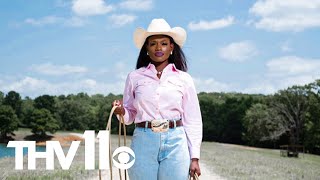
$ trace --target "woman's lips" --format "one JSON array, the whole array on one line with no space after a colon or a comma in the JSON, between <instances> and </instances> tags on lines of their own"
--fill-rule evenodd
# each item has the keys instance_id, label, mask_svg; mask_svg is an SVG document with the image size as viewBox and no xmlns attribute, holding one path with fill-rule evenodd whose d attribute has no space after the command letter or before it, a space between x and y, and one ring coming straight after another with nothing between
<instances>
[{"instance_id":1,"label":"woman's lips","mask_svg":"<svg viewBox=\"0 0 320 180\"><path fill-rule=\"evenodd\" d=\"M162 52L156 52L155 55L157 57L161 57L165 54Z\"/></svg>"}]
</instances>

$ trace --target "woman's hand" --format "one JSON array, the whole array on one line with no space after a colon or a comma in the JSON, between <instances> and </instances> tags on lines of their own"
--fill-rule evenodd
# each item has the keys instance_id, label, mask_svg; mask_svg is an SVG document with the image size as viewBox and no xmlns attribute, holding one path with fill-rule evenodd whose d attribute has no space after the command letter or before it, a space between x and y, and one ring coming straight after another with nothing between
<instances>
[{"instance_id":1,"label":"woman's hand","mask_svg":"<svg viewBox=\"0 0 320 180\"><path fill-rule=\"evenodd\" d=\"M114 112L116 115L124 115L125 113L125 109L123 108L123 104L122 100L115 100L115 102L114 100L112 104L113 108L114 106L118 106L117 107Z\"/></svg>"},{"instance_id":2,"label":"woman's hand","mask_svg":"<svg viewBox=\"0 0 320 180\"><path fill-rule=\"evenodd\" d=\"M197 173L198 176L202 175L201 174L199 163L199 160L197 158L193 158L190 165L190 176L193 177L194 177L194 173Z\"/></svg>"}]
</instances>

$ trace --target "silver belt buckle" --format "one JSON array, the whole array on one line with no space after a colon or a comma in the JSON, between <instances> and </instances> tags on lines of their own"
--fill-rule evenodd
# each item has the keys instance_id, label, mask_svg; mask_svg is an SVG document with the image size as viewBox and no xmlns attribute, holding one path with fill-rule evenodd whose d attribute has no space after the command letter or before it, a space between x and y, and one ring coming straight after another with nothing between
<instances>
[{"instance_id":1,"label":"silver belt buckle","mask_svg":"<svg viewBox=\"0 0 320 180\"><path fill-rule=\"evenodd\" d=\"M169 128L169 121L165 119L161 119L159 120L152 120L151 123L151 127L153 132L167 132Z\"/></svg>"}]
</instances>

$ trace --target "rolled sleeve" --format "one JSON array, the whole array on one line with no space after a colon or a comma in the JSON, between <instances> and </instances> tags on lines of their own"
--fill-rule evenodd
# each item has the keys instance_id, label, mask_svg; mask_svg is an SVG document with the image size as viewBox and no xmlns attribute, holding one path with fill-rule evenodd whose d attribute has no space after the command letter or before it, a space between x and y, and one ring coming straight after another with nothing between
<instances>
[{"instance_id":1,"label":"rolled sleeve","mask_svg":"<svg viewBox=\"0 0 320 180\"><path fill-rule=\"evenodd\" d=\"M186 84L185 93L183 97L183 108L184 112L182 118L183 122L183 126L185 130L188 142L188 144L190 155L191 158L195 158L200 159L200 150L202 139L202 120L199 102L193 81L191 77L189 77L187 82Z\"/></svg>"}]
</instances>

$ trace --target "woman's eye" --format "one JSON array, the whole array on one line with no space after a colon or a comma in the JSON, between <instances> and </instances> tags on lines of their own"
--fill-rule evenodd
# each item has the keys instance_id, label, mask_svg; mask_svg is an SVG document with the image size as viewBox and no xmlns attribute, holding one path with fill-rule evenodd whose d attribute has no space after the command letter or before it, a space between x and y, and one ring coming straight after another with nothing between
<instances>
[{"instance_id":1,"label":"woman's eye","mask_svg":"<svg viewBox=\"0 0 320 180\"><path fill-rule=\"evenodd\" d=\"M166 46L167 45L169 44L167 43L162 43L162 45Z\"/></svg>"}]
</instances>

